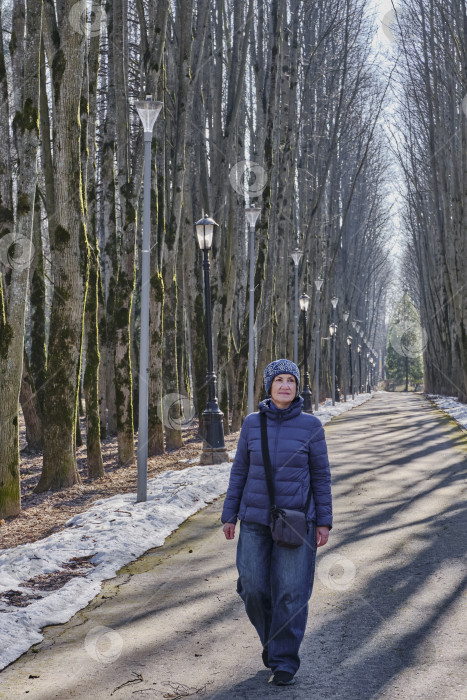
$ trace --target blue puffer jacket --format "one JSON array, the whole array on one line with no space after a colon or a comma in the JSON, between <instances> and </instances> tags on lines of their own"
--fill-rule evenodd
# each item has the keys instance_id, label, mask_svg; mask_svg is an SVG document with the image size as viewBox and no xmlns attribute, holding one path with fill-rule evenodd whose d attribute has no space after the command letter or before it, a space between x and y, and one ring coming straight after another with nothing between
<instances>
[{"instance_id":1,"label":"blue puffer jacket","mask_svg":"<svg viewBox=\"0 0 467 700\"><path fill-rule=\"evenodd\" d=\"M267 414L268 443L273 474L277 506L289 509L304 510L311 478L312 497L306 519L316 522L316 526L332 526L331 482L326 443L322 424L315 416L302 412L303 398L297 397L286 410L277 408L270 398L259 404L259 410ZM232 468L221 519L223 523L235 523L238 519L268 525L270 505L262 456L259 412L247 415L242 427Z\"/></svg>"}]
</instances>

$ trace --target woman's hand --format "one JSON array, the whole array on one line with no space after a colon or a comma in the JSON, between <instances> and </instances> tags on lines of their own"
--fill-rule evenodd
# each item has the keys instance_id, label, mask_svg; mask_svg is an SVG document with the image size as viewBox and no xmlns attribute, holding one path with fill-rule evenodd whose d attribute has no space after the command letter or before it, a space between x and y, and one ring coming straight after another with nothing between
<instances>
[{"instance_id":1,"label":"woman's hand","mask_svg":"<svg viewBox=\"0 0 467 700\"><path fill-rule=\"evenodd\" d=\"M317 546L318 547L325 545L327 543L329 535L329 528L325 526L321 526L316 528L316 532Z\"/></svg>"},{"instance_id":2,"label":"woman's hand","mask_svg":"<svg viewBox=\"0 0 467 700\"><path fill-rule=\"evenodd\" d=\"M223 531L227 540L231 540L234 539L235 533L235 524L231 523L225 523L223 527Z\"/></svg>"}]
</instances>

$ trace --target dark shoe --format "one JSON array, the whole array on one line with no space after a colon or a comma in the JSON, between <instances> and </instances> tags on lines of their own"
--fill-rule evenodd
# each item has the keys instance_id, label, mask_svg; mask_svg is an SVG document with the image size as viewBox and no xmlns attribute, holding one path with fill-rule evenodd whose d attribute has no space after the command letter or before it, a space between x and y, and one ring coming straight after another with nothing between
<instances>
[{"instance_id":1,"label":"dark shoe","mask_svg":"<svg viewBox=\"0 0 467 700\"><path fill-rule=\"evenodd\" d=\"M270 667L268 660L268 652L266 647L264 647L262 653L262 660L265 667L269 669Z\"/></svg>"},{"instance_id":2,"label":"dark shoe","mask_svg":"<svg viewBox=\"0 0 467 700\"><path fill-rule=\"evenodd\" d=\"M273 683L278 686L284 686L293 685L295 682L294 674L284 671L276 671L273 678Z\"/></svg>"}]
</instances>

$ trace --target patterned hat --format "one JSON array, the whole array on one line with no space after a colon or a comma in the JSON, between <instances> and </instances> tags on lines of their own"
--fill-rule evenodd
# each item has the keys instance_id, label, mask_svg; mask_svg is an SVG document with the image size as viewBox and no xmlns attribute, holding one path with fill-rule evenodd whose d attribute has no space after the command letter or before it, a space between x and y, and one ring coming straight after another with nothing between
<instances>
[{"instance_id":1,"label":"patterned hat","mask_svg":"<svg viewBox=\"0 0 467 700\"><path fill-rule=\"evenodd\" d=\"M297 365L291 361L286 359L281 359L272 362L265 368L264 375L264 382L267 395L269 396L272 382L275 377L280 374L290 374L295 377L297 384L297 392L299 391L300 385L300 374Z\"/></svg>"}]
</instances>

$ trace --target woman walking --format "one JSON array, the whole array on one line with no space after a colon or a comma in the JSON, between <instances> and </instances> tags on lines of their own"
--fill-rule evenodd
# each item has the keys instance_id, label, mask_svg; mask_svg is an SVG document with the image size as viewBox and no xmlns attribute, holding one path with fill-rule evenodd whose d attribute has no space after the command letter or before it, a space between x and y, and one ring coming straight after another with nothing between
<instances>
[{"instance_id":1,"label":"woman walking","mask_svg":"<svg viewBox=\"0 0 467 700\"><path fill-rule=\"evenodd\" d=\"M332 525L332 510L329 465L323 427L317 417L302 412L303 400L299 395L300 379L298 367L290 360L282 359L271 363L265 368L264 379L267 398L259 404L259 412L247 415L242 427L221 518L226 539L234 539L237 518L241 521L237 555L238 582L237 591L244 601L246 612L258 634L263 647L262 657L265 666L273 670L273 682L277 685L293 685L300 663L299 648L304 636L308 612L308 602L312 591L317 546L325 545ZM300 545L293 548L281 546L273 539L270 525L272 504L281 509L305 512L306 523ZM272 482L268 487L265 461L271 464ZM263 413L267 420L260 418Z\"/></svg>"}]
</instances>

